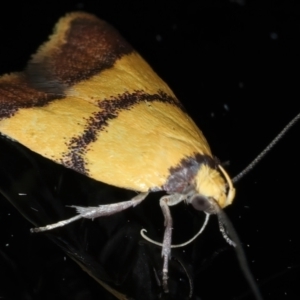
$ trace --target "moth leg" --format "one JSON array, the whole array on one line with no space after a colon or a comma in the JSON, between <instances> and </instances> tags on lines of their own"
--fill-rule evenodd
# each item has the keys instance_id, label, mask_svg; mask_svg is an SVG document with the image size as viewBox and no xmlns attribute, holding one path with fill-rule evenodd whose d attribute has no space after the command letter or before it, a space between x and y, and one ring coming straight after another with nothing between
<instances>
[{"instance_id":1,"label":"moth leg","mask_svg":"<svg viewBox=\"0 0 300 300\"><path fill-rule=\"evenodd\" d=\"M104 216L108 216L124 210L130 207L134 207L143 201L147 197L148 193L141 193L127 201L111 204L104 205L100 205L97 207L91 207L69 206L76 209L76 210L79 215L53 224L47 225L43 227L33 228L29 230L32 232L40 232L54 229L55 228L64 226L81 218L94 219L98 217Z\"/></svg>"},{"instance_id":2,"label":"moth leg","mask_svg":"<svg viewBox=\"0 0 300 300\"><path fill-rule=\"evenodd\" d=\"M171 251L172 229L173 222L169 206L175 205L184 200L182 196L183 195L175 195L177 194L170 196L163 196L160 200L160 204L164 217L164 221L165 229L162 247L163 269L163 288L165 293L169 293L168 285L167 280L168 282L168 267Z\"/></svg>"}]
</instances>

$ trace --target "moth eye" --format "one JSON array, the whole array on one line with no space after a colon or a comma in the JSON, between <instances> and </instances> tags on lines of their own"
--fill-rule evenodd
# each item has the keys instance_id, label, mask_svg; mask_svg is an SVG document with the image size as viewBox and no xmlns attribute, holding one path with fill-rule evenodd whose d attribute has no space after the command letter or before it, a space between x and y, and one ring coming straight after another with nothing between
<instances>
[{"instance_id":1,"label":"moth eye","mask_svg":"<svg viewBox=\"0 0 300 300\"><path fill-rule=\"evenodd\" d=\"M191 201L192 206L197 210L202 211L208 211L210 209L211 205L209 201L206 197L199 195L197 195L193 197Z\"/></svg>"}]
</instances>

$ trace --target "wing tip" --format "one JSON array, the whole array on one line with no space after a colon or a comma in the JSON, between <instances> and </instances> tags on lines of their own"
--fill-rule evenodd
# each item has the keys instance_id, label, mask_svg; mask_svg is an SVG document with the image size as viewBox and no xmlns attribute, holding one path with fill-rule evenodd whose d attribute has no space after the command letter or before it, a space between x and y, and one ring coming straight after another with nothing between
<instances>
[{"instance_id":1,"label":"wing tip","mask_svg":"<svg viewBox=\"0 0 300 300\"><path fill-rule=\"evenodd\" d=\"M125 55L133 52L133 48L124 40L114 28L104 21L89 13L79 11L69 13L59 19L54 28L53 32L45 43L39 47L37 52L33 55L27 66L25 72L34 87L45 92L56 93L62 95L67 88L100 72L105 69L110 68L114 65L115 61Z\"/></svg>"}]
</instances>

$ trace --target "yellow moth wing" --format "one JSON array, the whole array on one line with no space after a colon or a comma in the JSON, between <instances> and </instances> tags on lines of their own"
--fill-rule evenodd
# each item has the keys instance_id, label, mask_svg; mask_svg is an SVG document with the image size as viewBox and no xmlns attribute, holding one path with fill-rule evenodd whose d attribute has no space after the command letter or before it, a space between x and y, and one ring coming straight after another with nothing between
<instances>
[{"instance_id":1,"label":"yellow moth wing","mask_svg":"<svg viewBox=\"0 0 300 300\"><path fill-rule=\"evenodd\" d=\"M152 69L143 59L138 53L134 52L124 56L115 62L113 68L107 69L101 72L101 75L97 74L87 80L80 82L67 91L67 95L72 95L89 101L94 102L100 99L108 99L117 96L126 92L130 93L143 90L146 93L154 93L159 90L175 98L175 96L172 91L167 85Z\"/></svg>"},{"instance_id":2,"label":"yellow moth wing","mask_svg":"<svg viewBox=\"0 0 300 300\"><path fill-rule=\"evenodd\" d=\"M96 175L100 170L104 171L102 175L105 182L111 183L123 181L124 187L133 188L136 190L146 191L150 188L163 186L170 174L170 166L176 166L185 157L193 156L199 149L203 149L203 154L210 154L209 148L204 148L201 142L200 132L193 130L193 123L187 120L182 124L178 124L178 117L184 118L185 116L180 109L169 104L159 102L149 103L142 102L136 105L129 111L122 111L116 119L112 120L110 125L107 130L102 132L97 142L91 144L86 156L89 162L87 165L90 172ZM167 113L171 110L171 114Z\"/></svg>"},{"instance_id":3,"label":"yellow moth wing","mask_svg":"<svg viewBox=\"0 0 300 300\"><path fill-rule=\"evenodd\" d=\"M67 151L66 138L75 134L80 134L84 121L90 114L96 110L94 105L86 103L84 110L80 110L82 100L70 97L60 101L54 101L45 106L41 107L35 106L24 109L20 109L12 116L8 118L3 118L0 123L0 129L1 133L15 140L36 152L59 163L61 153ZM14 91L14 98L16 93L20 92L20 98L23 94L24 90L18 87L19 79L23 75L17 74L11 74L0 79L0 95L2 99L3 95L3 88L1 91L1 84L5 85L6 82L14 83L17 87ZM73 117L80 114L79 119ZM34 95L43 98L44 95ZM6 105L1 102L1 107Z\"/></svg>"},{"instance_id":4,"label":"yellow moth wing","mask_svg":"<svg viewBox=\"0 0 300 300\"><path fill-rule=\"evenodd\" d=\"M91 15L83 13L73 13L61 19L49 41L43 45L32 59L23 73L1 76L0 81L0 132L24 145L30 149L54 161L100 181L117 186L139 191L158 189L165 184L170 174L170 167L175 167L185 158L198 154L211 155L209 147L201 132L184 111L180 103L170 89L155 73L151 68L114 29L104 22Z\"/></svg>"}]
</instances>

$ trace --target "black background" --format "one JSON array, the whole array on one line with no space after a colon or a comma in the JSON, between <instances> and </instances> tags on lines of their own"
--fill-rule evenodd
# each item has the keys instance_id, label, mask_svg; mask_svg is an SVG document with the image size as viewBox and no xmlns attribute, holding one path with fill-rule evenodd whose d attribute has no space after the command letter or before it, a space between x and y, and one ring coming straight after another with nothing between
<instances>
[{"instance_id":1,"label":"black background","mask_svg":"<svg viewBox=\"0 0 300 300\"><path fill-rule=\"evenodd\" d=\"M12 1L1 4L0 21L0 74L22 70L30 56L51 32L56 21L67 12L81 10L93 13L111 23L134 47L170 86L207 137L214 154L222 161L229 161L228 172L233 175L241 171L300 110L298 83L299 79L300 27L300 4L296 1L249 1L245 0L211 1L76 1L23 2L17 4ZM90 190L94 183L38 158L31 154L24 155L23 150L9 142L1 141L0 162L1 189L10 193L0 199L0 244L1 262L0 299L103 299L113 299L57 247L44 236L28 234L32 226L6 199L12 197L30 212L30 201L36 201L47 194L49 189L54 193L59 190L57 201L64 197L69 205L81 190L80 197L92 198L97 188ZM254 276L261 288L264 299L299 299L300 293L298 286L300 249L298 227L299 210L297 204L300 200L299 189L299 123L252 172L236 185L237 195L233 205L226 210L241 238ZM242 294L248 290L236 261L234 253L221 237L215 218L202 237L195 242L198 250L197 257L188 257L189 247L185 258L195 274L195 299L253 299ZM145 200L143 214L138 209L134 215L106 218L104 222L118 222L119 218L139 217L142 224L136 231L151 224L161 233L163 229L163 222L159 208L158 199ZM184 241L195 231L186 220L199 216L182 205L172 210L174 217L174 243ZM36 174L30 169L31 159L40 164L41 173ZM159 299L159 295L154 293L150 296L140 292L138 299ZM27 200L16 194L27 191L35 200ZM62 185L60 181L62 172L64 179ZM76 240L76 231L71 234ZM113 270L118 266L107 267Z\"/></svg>"}]
</instances>

